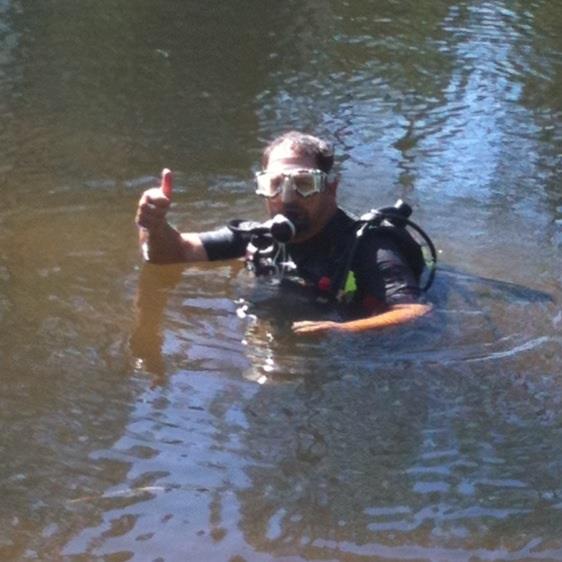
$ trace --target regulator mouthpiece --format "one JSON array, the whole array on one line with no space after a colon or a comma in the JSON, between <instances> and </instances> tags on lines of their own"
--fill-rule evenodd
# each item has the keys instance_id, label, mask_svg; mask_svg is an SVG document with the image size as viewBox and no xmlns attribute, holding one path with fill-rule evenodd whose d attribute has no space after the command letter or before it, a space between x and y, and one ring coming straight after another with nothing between
<instances>
[{"instance_id":1,"label":"regulator mouthpiece","mask_svg":"<svg viewBox=\"0 0 562 562\"><path fill-rule=\"evenodd\" d=\"M277 214L269 221L268 221L271 234L276 241L280 243L286 243L292 240L296 233L296 228L293 222L285 216L281 214Z\"/></svg>"},{"instance_id":2,"label":"regulator mouthpiece","mask_svg":"<svg viewBox=\"0 0 562 562\"><path fill-rule=\"evenodd\" d=\"M233 220L228 223L228 227L231 231L241 233L250 236L253 243L257 243L263 246L270 245L273 241L284 244L292 240L296 234L297 229L293 221L281 214L278 214L264 223L259 223L251 221L237 220Z\"/></svg>"}]
</instances>

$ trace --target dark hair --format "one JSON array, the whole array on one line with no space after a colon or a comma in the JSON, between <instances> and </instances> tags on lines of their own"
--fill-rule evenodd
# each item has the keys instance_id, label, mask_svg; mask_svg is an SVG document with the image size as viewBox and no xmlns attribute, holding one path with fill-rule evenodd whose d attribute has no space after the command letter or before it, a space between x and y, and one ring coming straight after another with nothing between
<instances>
[{"instance_id":1,"label":"dark hair","mask_svg":"<svg viewBox=\"0 0 562 562\"><path fill-rule=\"evenodd\" d=\"M290 131L276 138L267 145L262 154L261 164L264 169L267 167L272 150L278 146L286 142L290 144L291 148L300 155L312 156L315 159L317 168L327 173L329 173L334 163L334 150L332 144L315 136L295 131Z\"/></svg>"}]
</instances>

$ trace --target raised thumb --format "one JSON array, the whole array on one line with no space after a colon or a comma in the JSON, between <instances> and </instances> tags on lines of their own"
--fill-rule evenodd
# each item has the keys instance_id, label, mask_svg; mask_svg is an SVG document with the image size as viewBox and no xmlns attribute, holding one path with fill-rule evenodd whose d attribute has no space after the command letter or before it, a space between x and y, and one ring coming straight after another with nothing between
<instances>
[{"instance_id":1,"label":"raised thumb","mask_svg":"<svg viewBox=\"0 0 562 562\"><path fill-rule=\"evenodd\" d=\"M161 189L163 193L168 199L172 199L173 183L173 174L170 169L164 168L161 174Z\"/></svg>"}]
</instances>

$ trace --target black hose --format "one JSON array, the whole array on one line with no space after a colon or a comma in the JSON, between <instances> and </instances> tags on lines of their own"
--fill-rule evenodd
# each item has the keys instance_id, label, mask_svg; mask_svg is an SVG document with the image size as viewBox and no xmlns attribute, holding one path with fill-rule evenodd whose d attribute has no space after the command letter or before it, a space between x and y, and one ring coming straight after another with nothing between
<instances>
[{"instance_id":1,"label":"black hose","mask_svg":"<svg viewBox=\"0 0 562 562\"><path fill-rule=\"evenodd\" d=\"M427 266L429 270L429 276L424 286L420 289L425 292L429 289L433 282L435 277L437 265L437 254L436 249L429 235L418 225L416 223L405 217L400 217L400 220L413 229L421 236L427 245L431 254L431 264Z\"/></svg>"}]
</instances>

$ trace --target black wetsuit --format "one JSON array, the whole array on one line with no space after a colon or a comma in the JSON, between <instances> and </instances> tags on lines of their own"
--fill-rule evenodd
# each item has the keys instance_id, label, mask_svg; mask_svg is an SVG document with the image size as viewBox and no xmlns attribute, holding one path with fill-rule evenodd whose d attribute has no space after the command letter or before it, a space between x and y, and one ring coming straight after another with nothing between
<instances>
[{"instance_id":1,"label":"black wetsuit","mask_svg":"<svg viewBox=\"0 0 562 562\"><path fill-rule=\"evenodd\" d=\"M366 231L356 248L351 266L355 279L356 290L353 295L353 302L368 312L380 312L392 305L417 302L421 295L418 278L408 258L408 252L393 229L380 228ZM313 289L316 296L333 298L337 288L341 288L346 281L340 278L345 274L346 265L356 234L357 227L355 221L340 208L335 215L317 235L300 243L286 244L289 254L296 267L296 272L301 284ZM238 258L246 254L248 238L225 227L218 230L200 234L201 239L210 260L216 260Z\"/></svg>"}]
</instances>

